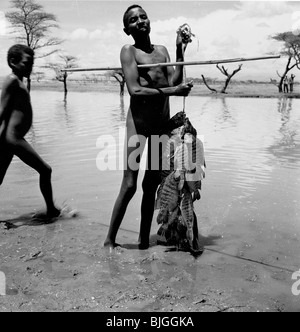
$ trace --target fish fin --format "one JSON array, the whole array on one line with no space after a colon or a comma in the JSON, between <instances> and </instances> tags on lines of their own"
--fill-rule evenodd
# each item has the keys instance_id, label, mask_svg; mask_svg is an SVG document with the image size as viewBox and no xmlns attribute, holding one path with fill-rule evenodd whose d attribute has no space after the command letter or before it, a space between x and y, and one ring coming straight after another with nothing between
<instances>
[{"instance_id":1,"label":"fish fin","mask_svg":"<svg viewBox=\"0 0 300 332\"><path fill-rule=\"evenodd\" d=\"M185 174L184 172L180 172L180 180L178 186L178 190L181 191L183 189L185 181Z\"/></svg>"}]
</instances>

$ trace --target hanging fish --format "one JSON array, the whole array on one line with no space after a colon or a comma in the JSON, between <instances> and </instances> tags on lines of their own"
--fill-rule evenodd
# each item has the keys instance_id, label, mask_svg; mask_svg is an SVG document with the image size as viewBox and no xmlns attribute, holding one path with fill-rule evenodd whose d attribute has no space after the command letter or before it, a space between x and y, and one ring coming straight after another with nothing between
<instances>
[{"instance_id":1,"label":"hanging fish","mask_svg":"<svg viewBox=\"0 0 300 332\"><path fill-rule=\"evenodd\" d=\"M166 147L163 159L163 169L161 173L162 181L157 193L156 207L159 211L157 221L161 226L157 234L165 236L166 240L169 245L174 245L181 250L189 251L194 255L198 255L202 252L198 240L198 234L197 219L194 210L193 203L195 199L200 199L201 182L205 176L205 163L203 143L197 137L197 131L192 125L188 118L185 118L184 125L179 128L172 131L171 136Z\"/></svg>"},{"instance_id":2,"label":"hanging fish","mask_svg":"<svg viewBox=\"0 0 300 332\"><path fill-rule=\"evenodd\" d=\"M184 126L181 129L179 134L180 136L180 142L174 138L172 139L178 143L176 150L174 154L174 169L181 172L181 177L180 190L183 186L183 183L187 182L191 192L194 200L200 198L199 190L201 190L201 182L205 177L205 169L206 165L205 161L203 144L201 140L197 138L197 132L190 122L186 117Z\"/></svg>"},{"instance_id":3,"label":"hanging fish","mask_svg":"<svg viewBox=\"0 0 300 332\"><path fill-rule=\"evenodd\" d=\"M172 215L174 211L178 206L178 200L179 196L178 185L179 180L175 178L175 171L174 173L169 174L161 186L158 199L157 200L157 205L160 209L157 219L158 224L166 224L173 220Z\"/></svg>"},{"instance_id":4,"label":"hanging fish","mask_svg":"<svg viewBox=\"0 0 300 332\"><path fill-rule=\"evenodd\" d=\"M182 221L187 230L186 233L186 237L191 248L193 247L194 233L193 235L194 221L195 223L194 216L194 210L193 205L192 196L188 189L185 186L182 191L182 197L180 203L180 209L182 217Z\"/></svg>"}]
</instances>

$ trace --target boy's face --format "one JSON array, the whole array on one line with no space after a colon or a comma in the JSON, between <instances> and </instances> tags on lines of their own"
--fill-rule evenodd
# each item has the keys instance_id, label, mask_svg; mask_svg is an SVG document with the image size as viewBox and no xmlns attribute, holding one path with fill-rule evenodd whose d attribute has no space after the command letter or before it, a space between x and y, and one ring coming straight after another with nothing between
<instances>
[{"instance_id":1,"label":"boy's face","mask_svg":"<svg viewBox=\"0 0 300 332\"><path fill-rule=\"evenodd\" d=\"M150 25L150 21L146 13L143 9L137 7L132 9L128 12L126 21L127 23L125 29L124 27L124 32L128 35L132 35L133 38L144 35L149 35L149 34L151 30Z\"/></svg>"},{"instance_id":2,"label":"boy's face","mask_svg":"<svg viewBox=\"0 0 300 332\"><path fill-rule=\"evenodd\" d=\"M34 58L30 55L26 53L23 53L23 55L21 61L17 62L18 63L13 62L13 66L14 70L20 74L24 77L28 78L30 75L32 71L34 62Z\"/></svg>"}]
</instances>

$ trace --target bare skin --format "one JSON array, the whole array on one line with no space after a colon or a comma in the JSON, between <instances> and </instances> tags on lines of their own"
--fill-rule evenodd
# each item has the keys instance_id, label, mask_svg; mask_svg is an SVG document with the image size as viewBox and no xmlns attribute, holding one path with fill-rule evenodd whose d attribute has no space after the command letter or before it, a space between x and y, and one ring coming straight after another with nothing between
<instances>
[{"instance_id":1,"label":"bare skin","mask_svg":"<svg viewBox=\"0 0 300 332\"><path fill-rule=\"evenodd\" d=\"M14 156L18 157L26 164L37 171L40 175L40 189L46 203L47 210L46 217L53 218L60 216L60 210L56 208L53 201L53 197L51 181L51 175L52 171L50 166L42 160L42 159L24 138L30 129L32 124L33 113L29 94L26 87L23 82L23 77L28 77L32 70L34 60L32 56L23 52L23 59L19 62L12 60L11 65L12 69L12 73L6 77L5 81L2 88L0 110L0 185L2 184L6 173Z\"/></svg>"},{"instance_id":2,"label":"bare skin","mask_svg":"<svg viewBox=\"0 0 300 332\"><path fill-rule=\"evenodd\" d=\"M142 64L170 62L170 56L165 46L152 44L150 38L150 22L146 13L143 9L136 7L128 12L124 30L127 35L131 35L135 41L135 45L124 45L121 51L121 62L127 85L131 98L130 108L128 112L126 127L125 157L127 161L135 150L143 151L147 138L148 140L148 166L142 183L143 193L141 208L141 217L139 241L139 249L149 249L149 240L152 220L154 212L155 197L160 181L159 171L149 169L151 159L150 148L150 141L151 135L161 135L170 117L169 96L186 96L191 92L192 83L182 84L183 66L158 68L138 69L138 65ZM119 246L115 240L128 205L136 191L139 169L133 169L128 162L125 166L121 188L113 209L109 231L104 244L105 247L112 248ZM187 47L183 43L180 36L177 36L176 44L177 46L176 61L183 61L183 50ZM144 139L140 140L139 144L133 147L128 144L129 139L137 135L142 135Z\"/></svg>"}]
</instances>

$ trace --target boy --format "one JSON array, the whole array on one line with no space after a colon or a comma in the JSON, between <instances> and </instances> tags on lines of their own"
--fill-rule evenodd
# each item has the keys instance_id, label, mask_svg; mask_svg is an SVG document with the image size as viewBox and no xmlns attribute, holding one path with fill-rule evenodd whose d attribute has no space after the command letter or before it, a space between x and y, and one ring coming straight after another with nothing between
<instances>
[{"instance_id":1,"label":"boy","mask_svg":"<svg viewBox=\"0 0 300 332\"><path fill-rule=\"evenodd\" d=\"M7 59L9 67L12 69L12 73L6 77L2 88L0 108L0 187L3 182L5 175L14 155L20 158L23 162L37 171L40 175L40 189L45 200L47 207L46 218L55 218L59 216L61 212L54 206L51 181L51 175L52 171L49 165L46 164L24 138L31 127L33 114L29 94L23 82L24 77L28 78L31 74L34 62L34 53L32 49L24 45L14 45L9 49Z\"/></svg>"},{"instance_id":2,"label":"boy","mask_svg":"<svg viewBox=\"0 0 300 332\"><path fill-rule=\"evenodd\" d=\"M145 173L142 185L143 191L139 244L139 249L148 249L151 226L154 210L156 192L161 180L159 170L150 170L151 158L155 158L151 153L151 135L159 135L183 124L184 116L176 118L177 123L170 123L169 96L186 96L191 92L192 83L182 84L183 76L183 66L171 67L159 67L147 69L138 69L138 65L143 64L170 62L170 55L164 46L152 44L150 38L150 21L145 11L138 5L133 5L126 10L123 19L125 33L133 37L135 44L122 46L121 55L121 63L130 97L130 106L127 117L126 130L125 154L126 162L120 191L114 206L109 231L104 246L111 249L119 245L115 241L117 233L129 203L136 191L139 169L132 166L128 161L137 149L142 152L148 138L148 168ZM186 46L178 33L176 44L176 62L184 61L184 50ZM135 147L132 143L132 138L140 138ZM140 154L136 160L139 167L141 155Z\"/></svg>"}]
</instances>

